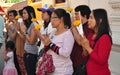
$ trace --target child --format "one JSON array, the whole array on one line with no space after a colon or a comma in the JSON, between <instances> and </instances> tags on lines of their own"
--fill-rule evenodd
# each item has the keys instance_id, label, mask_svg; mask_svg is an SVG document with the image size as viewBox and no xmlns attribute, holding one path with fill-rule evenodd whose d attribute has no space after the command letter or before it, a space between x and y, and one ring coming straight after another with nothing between
<instances>
[{"instance_id":1,"label":"child","mask_svg":"<svg viewBox=\"0 0 120 75\"><path fill-rule=\"evenodd\" d=\"M15 47L13 42L12 41L8 41L6 44L6 51L5 49L4 54L5 66L3 70L3 75L18 75L17 71L14 64L14 57L13 50Z\"/></svg>"}]
</instances>

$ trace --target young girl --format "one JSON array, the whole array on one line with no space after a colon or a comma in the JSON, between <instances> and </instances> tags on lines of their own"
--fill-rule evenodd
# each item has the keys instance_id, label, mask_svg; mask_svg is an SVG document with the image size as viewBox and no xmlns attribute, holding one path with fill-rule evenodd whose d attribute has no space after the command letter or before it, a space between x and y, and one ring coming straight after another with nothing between
<instances>
[{"instance_id":1,"label":"young girl","mask_svg":"<svg viewBox=\"0 0 120 75\"><path fill-rule=\"evenodd\" d=\"M4 53L5 66L3 70L3 75L18 75L17 71L14 64L14 59L13 50L15 47L14 48L14 43L12 41L8 41L6 44L6 49Z\"/></svg>"}]
</instances>

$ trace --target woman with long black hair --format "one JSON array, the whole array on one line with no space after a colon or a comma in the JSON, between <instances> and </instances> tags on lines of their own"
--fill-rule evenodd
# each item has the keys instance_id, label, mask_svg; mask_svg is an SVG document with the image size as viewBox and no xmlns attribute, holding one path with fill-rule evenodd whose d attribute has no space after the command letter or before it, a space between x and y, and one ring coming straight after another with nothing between
<instances>
[{"instance_id":1,"label":"woman with long black hair","mask_svg":"<svg viewBox=\"0 0 120 75\"><path fill-rule=\"evenodd\" d=\"M80 40L82 47L83 45L84 50L86 50L87 51L89 55L89 59L87 63L87 74L90 75L111 75L109 68L108 61L109 58L112 45L112 41L110 28L107 16L107 13L105 9L96 9L92 11L90 17L88 21L88 28L92 29L94 32L93 36L92 37L93 42L87 40L85 36L82 37L82 35ZM92 48L90 45L91 42Z\"/></svg>"},{"instance_id":2,"label":"woman with long black hair","mask_svg":"<svg viewBox=\"0 0 120 75\"><path fill-rule=\"evenodd\" d=\"M34 30L34 26L35 26L33 22L31 20L32 18L36 18L35 12L33 7L29 6L27 6L23 8L23 13L22 17L23 15L23 20L26 27L27 28L23 28L22 30L26 40L25 43L24 49L25 51L24 57L25 65L27 72L28 75L37 75L35 74L36 68L37 56L38 52L37 45L37 36Z\"/></svg>"}]
</instances>

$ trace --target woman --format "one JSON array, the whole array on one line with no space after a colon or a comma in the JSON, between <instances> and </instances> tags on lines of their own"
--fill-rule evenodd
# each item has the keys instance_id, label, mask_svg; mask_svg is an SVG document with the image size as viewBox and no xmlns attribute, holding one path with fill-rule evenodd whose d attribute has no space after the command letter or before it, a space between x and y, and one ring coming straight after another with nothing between
<instances>
[{"instance_id":1,"label":"woman","mask_svg":"<svg viewBox=\"0 0 120 75\"><path fill-rule=\"evenodd\" d=\"M109 68L108 61L112 45L112 41L110 33L110 29L108 21L107 14L106 10L102 9L96 9L92 11L90 17L88 21L88 28L92 29L94 32L93 37L92 35L92 40L95 40L92 42L87 40L85 36L81 37L80 41L82 46L83 46L84 50L86 50L87 51L89 55L89 59L87 65L87 74L90 75L109 75L111 74ZM92 47L90 45L91 43Z\"/></svg>"},{"instance_id":2,"label":"woman","mask_svg":"<svg viewBox=\"0 0 120 75\"><path fill-rule=\"evenodd\" d=\"M27 6L23 8L23 13L22 17L23 15L23 20L26 27L27 28L22 28L22 32L23 32L26 39L24 49L25 50L24 59L25 65L27 72L28 75L36 75L35 72L37 70L35 70L37 59L37 55L38 51L37 46L37 36L34 30L34 24L31 20L32 18L36 18L34 8L30 6Z\"/></svg>"},{"instance_id":3,"label":"woman","mask_svg":"<svg viewBox=\"0 0 120 75\"><path fill-rule=\"evenodd\" d=\"M73 47L74 41L73 35L72 34L69 28L71 27L71 23L70 16L64 9L56 9L52 14L51 19L52 27L57 29L51 33L50 34L48 38L48 35L44 37L44 40L43 40L46 47L45 46L45 51L49 50L48 51L47 53L51 54L53 58L53 63L55 67L55 71L49 75L72 75L73 71L72 62L70 58L70 55Z\"/></svg>"},{"instance_id":4,"label":"woman","mask_svg":"<svg viewBox=\"0 0 120 75\"><path fill-rule=\"evenodd\" d=\"M16 21L18 21L17 26L16 33L17 31L16 38L16 51L17 59L20 69L21 75L26 75L26 69L24 63L23 54L24 56L24 49L25 39L22 32L22 28L26 27L25 26L22 21L22 12L21 14L22 10L19 10L19 13L21 17ZM21 18L21 22L19 22L20 20Z\"/></svg>"},{"instance_id":5,"label":"woman","mask_svg":"<svg viewBox=\"0 0 120 75\"><path fill-rule=\"evenodd\" d=\"M44 21L42 28L41 27L40 32L36 31L39 38L41 32L42 35L51 33L54 29L53 27L52 29L51 20L50 22L52 12L54 11L54 8L47 8L49 9L41 8L37 8L39 9L37 10L42 12L42 16L41 14L42 18L43 22ZM41 42L40 46L39 51L42 51L40 50L44 48L44 45L42 41Z\"/></svg>"}]
</instances>

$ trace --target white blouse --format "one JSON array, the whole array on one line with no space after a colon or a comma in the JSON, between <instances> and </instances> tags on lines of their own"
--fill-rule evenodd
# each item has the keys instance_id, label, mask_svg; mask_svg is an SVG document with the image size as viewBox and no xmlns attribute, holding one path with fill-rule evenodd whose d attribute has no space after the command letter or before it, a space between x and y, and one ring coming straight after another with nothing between
<instances>
[{"instance_id":1,"label":"white blouse","mask_svg":"<svg viewBox=\"0 0 120 75\"><path fill-rule=\"evenodd\" d=\"M51 22L50 22L47 28L44 29L43 25L42 28L41 27L40 32L42 35L48 33L46 34L50 34L52 31L56 30L56 28L52 28L52 26ZM42 41L41 42L40 46L39 51L43 48L44 48L44 45Z\"/></svg>"},{"instance_id":2,"label":"white blouse","mask_svg":"<svg viewBox=\"0 0 120 75\"><path fill-rule=\"evenodd\" d=\"M9 60L5 62L5 68L9 68L7 69L11 68L15 68L14 61L14 59L13 52L8 52L7 55L9 58Z\"/></svg>"},{"instance_id":3,"label":"white blouse","mask_svg":"<svg viewBox=\"0 0 120 75\"><path fill-rule=\"evenodd\" d=\"M72 62L70 58L70 54L71 54L74 42L74 38L71 31L69 30L63 33L58 35L54 35L55 31L50 34L50 38L52 42L53 43L57 45L59 48L60 46L59 50L59 54L57 54L53 51L51 50L50 49L47 53L51 54L53 58L53 62L55 66L55 72L49 75L72 75L73 71Z\"/></svg>"}]
</instances>

